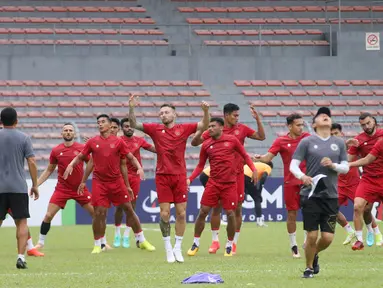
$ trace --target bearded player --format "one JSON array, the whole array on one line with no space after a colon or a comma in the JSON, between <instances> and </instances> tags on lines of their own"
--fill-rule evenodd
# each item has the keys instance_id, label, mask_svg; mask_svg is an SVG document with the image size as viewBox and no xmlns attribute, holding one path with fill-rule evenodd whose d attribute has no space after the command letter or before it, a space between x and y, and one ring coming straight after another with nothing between
<instances>
[{"instance_id":1,"label":"bearded player","mask_svg":"<svg viewBox=\"0 0 383 288\"><path fill-rule=\"evenodd\" d=\"M144 138L140 137L134 136L134 129L130 128L129 118L123 118L120 124L124 135L120 137L125 143L128 147L129 151L135 156L142 166L141 160L140 149L144 149L153 153L156 153L155 147L152 145L146 142ZM129 180L135 198L131 201L134 211L136 206L136 201L138 197L140 186L141 179L137 173L137 168L129 162L127 162L127 165ZM121 247L121 225L123 217L123 211L121 207L116 207L115 216L115 234L113 246L116 247ZM131 228L127 222L123 237L122 245L125 249L130 247L130 234Z\"/></svg>"},{"instance_id":2,"label":"bearded player","mask_svg":"<svg viewBox=\"0 0 383 288\"><path fill-rule=\"evenodd\" d=\"M156 187L160 209L160 226L165 246L167 263L184 262L181 247L186 225L186 210L188 191L186 183L186 169L185 156L186 144L188 137L198 131L202 132L207 129L209 122L209 104L203 101L201 105L203 112L203 119L198 123L188 123L176 124L176 114L175 107L169 104L164 104L160 107L159 116L162 123L140 123L136 121L134 110L136 103L136 97L132 95L129 101L130 107L129 116L131 127L142 131L150 136L154 143L157 153L156 178ZM174 203L176 212L175 235L175 245L173 249L170 238L171 227L170 226L170 203Z\"/></svg>"},{"instance_id":3,"label":"bearded player","mask_svg":"<svg viewBox=\"0 0 383 288\"><path fill-rule=\"evenodd\" d=\"M355 137L359 145L353 146L349 149L348 156L349 163L355 161L357 157L363 158L371 153L378 158L370 163L366 163L363 169L362 176L355 193L354 206L354 220L355 232L357 240L352 247L352 250L361 250L364 248L363 237L363 224L362 217L365 220L368 232L366 241L368 246L372 246L375 241L378 246L382 246L382 235L377 225L372 222L373 218L371 213L372 207L374 202L379 199L382 192L382 185L381 180L383 176L383 157L380 156L377 149L373 150L374 145L379 141L379 138L383 136L383 130L377 128L376 120L371 114L366 112L361 114L359 118L359 122L363 130L364 131ZM352 167L362 166L360 165L349 165Z\"/></svg>"},{"instance_id":4,"label":"bearded player","mask_svg":"<svg viewBox=\"0 0 383 288\"><path fill-rule=\"evenodd\" d=\"M40 249L44 247L45 243L45 239L51 227L51 222L60 209L64 209L68 200L74 200L93 217L94 210L91 204L91 195L85 187L83 195L78 195L77 189L81 182L84 172L84 162L88 162L89 158L85 159L75 166L71 177L66 180L62 177L68 164L84 149L84 144L79 143L74 141L75 135L75 130L73 124L67 123L63 126L61 134L63 139L63 142L52 149L49 160L49 165L40 176L38 180L38 186L42 185L50 176L58 165L58 181L48 206L47 212L41 225L40 230L39 240L36 248Z\"/></svg>"},{"instance_id":5,"label":"bearded player","mask_svg":"<svg viewBox=\"0 0 383 288\"><path fill-rule=\"evenodd\" d=\"M307 132L303 132L304 125L304 121L301 115L296 113L293 113L286 118L287 126L289 131L286 135L278 137L273 143L265 155L254 155L255 160L259 160L265 163L271 162L276 155L280 154L283 162L284 170L284 199L287 212L287 229L290 241L290 246L293 258L300 258L300 255L296 238L296 220L298 211L300 208L300 187L302 182L295 177L290 171L289 168L293 154L301 140L311 135ZM300 166L301 171L305 171L305 163L303 160Z\"/></svg>"},{"instance_id":6,"label":"bearded player","mask_svg":"<svg viewBox=\"0 0 383 288\"><path fill-rule=\"evenodd\" d=\"M265 138L264 128L260 117L253 106L249 107L254 119L256 120L258 128L258 132L243 124L239 123L239 111L240 109L238 105L232 103L228 103L223 107L224 121L224 126L223 133L225 134L234 135L240 142L243 146L246 138L263 141ZM241 225L242 225L242 206L245 196L245 189L244 185L245 181L244 170L244 159L237 152L234 164L236 166L238 201L238 205L235 211L236 221L236 230L233 242L233 254L236 254L237 245L239 237ZM216 253L220 246L218 234L219 233L221 213L221 207L219 206L213 208L211 216L212 243L209 249L209 253ZM203 143L205 140L210 138L208 132L203 133L196 133L191 143L193 146L197 146Z\"/></svg>"}]
</instances>

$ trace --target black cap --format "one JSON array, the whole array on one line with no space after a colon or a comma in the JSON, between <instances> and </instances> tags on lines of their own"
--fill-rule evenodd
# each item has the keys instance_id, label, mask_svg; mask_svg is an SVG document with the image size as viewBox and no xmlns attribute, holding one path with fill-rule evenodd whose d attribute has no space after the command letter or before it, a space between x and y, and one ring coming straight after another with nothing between
<instances>
[{"instance_id":1,"label":"black cap","mask_svg":"<svg viewBox=\"0 0 383 288\"><path fill-rule=\"evenodd\" d=\"M331 119L331 112L329 108L327 107L323 107L319 108L316 114L313 118L313 122L314 122L317 116L321 114L325 114L329 116Z\"/></svg>"}]
</instances>

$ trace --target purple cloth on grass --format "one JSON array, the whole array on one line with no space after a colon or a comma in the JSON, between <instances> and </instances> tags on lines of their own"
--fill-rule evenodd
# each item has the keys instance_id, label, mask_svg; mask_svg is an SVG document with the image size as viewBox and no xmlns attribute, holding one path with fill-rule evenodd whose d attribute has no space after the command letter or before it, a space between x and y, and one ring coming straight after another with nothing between
<instances>
[{"instance_id":1,"label":"purple cloth on grass","mask_svg":"<svg viewBox=\"0 0 383 288\"><path fill-rule=\"evenodd\" d=\"M185 279L180 283L185 284L197 284L202 283L215 284L224 283L224 282L219 274L201 273L197 273Z\"/></svg>"}]
</instances>

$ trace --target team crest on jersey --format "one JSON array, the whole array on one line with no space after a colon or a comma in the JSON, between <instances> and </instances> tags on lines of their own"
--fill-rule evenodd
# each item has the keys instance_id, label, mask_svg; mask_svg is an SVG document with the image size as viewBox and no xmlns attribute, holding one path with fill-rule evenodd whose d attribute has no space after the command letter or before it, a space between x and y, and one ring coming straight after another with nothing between
<instances>
[{"instance_id":1,"label":"team crest on jersey","mask_svg":"<svg viewBox=\"0 0 383 288\"><path fill-rule=\"evenodd\" d=\"M138 143L133 144L136 146L134 147L138 147Z\"/></svg>"},{"instance_id":2,"label":"team crest on jersey","mask_svg":"<svg viewBox=\"0 0 383 288\"><path fill-rule=\"evenodd\" d=\"M236 135L239 135L240 133L240 131L238 129L234 131L235 136Z\"/></svg>"},{"instance_id":3,"label":"team crest on jersey","mask_svg":"<svg viewBox=\"0 0 383 288\"><path fill-rule=\"evenodd\" d=\"M73 151L74 155L78 155L79 153L79 151L74 151L74 153Z\"/></svg>"},{"instance_id":4,"label":"team crest on jersey","mask_svg":"<svg viewBox=\"0 0 383 288\"><path fill-rule=\"evenodd\" d=\"M61 152L60 155L61 156L64 154Z\"/></svg>"},{"instance_id":5,"label":"team crest on jersey","mask_svg":"<svg viewBox=\"0 0 383 288\"><path fill-rule=\"evenodd\" d=\"M224 146L227 147L229 146L229 143L228 142L224 142Z\"/></svg>"},{"instance_id":6,"label":"team crest on jersey","mask_svg":"<svg viewBox=\"0 0 383 288\"><path fill-rule=\"evenodd\" d=\"M110 143L110 148L115 148L115 144L113 142L111 145Z\"/></svg>"},{"instance_id":7,"label":"team crest on jersey","mask_svg":"<svg viewBox=\"0 0 383 288\"><path fill-rule=\"evenodd\" d=\"M175 130L175 134L176 136L180 136L181 132L179 130Z\"/></svg>"},{"instance_id":8,"label":"team crest on jersey","mask_svg":"<svg viewBox=\"0 0 383 288\"><path fill-rule=\"evenodd\" d=\"M334 143L330 145L331 150L336 151L339 149L338 145Z\"/></svg>"}]
</instances>

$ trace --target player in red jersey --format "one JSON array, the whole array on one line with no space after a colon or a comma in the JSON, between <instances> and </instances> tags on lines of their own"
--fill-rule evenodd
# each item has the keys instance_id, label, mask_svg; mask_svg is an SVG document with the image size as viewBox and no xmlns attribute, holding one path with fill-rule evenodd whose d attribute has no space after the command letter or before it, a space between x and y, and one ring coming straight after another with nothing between
<instances>
[{"instance_id":1,"label":"player in red jersey","mask_svg":"<svg viewBox=\"0 0 383 288\"><path fill-rule=\"evenodd\" d=\"M254 119L256 120L258 128L258 132L243 124L239 123L239 106L235 104L229 103L224 106L223 112L225 125L224 126L223 133L235 136L243 146L246 138L263 141L265 138L264 128L260 117L252 105L250 110ZM242 206L245 196L245 189L244 184L245 180L244 175L244 159L237 153L235 164L236 166L238 201L238 205L235 212L236 216L236 230L234 238L233 253L235 255L242 222ZM221 211L221 207L214 207L211 216L212 243L209 249L209 253L215 253L220 247L218 235L220 226ZM193 139L191 145L197 146L210 137L207 131L203 134L197 133Z\"/></svg>"},{"instance_id":2,"label":"player in red jersey","mask_svg":"<svg viewBox=\"0 0 383 288\"><path fill-rule=\"evenodd\" d=\"M68 179L74 168L92 153L93 167L87 167L78 189L80 195L84 193L85 183L92 170L94 169L92 183L92 202L95 211L93 222L93 228L95 241L95 245L92 253L97 254L102 251L100 239L105 235L106 223L106 213L111 203L115 206L122 206L128 218L128 221L135 233L136 239L139 243L139 247L153 252L155 249L145 238L138 218L134 211L130 202L133 197L133 193L130 187L127 173L126 158L131 161L136 158L129 152L124 142L118 137L112 135L110 130L111 120L107 115L103 114L97 117L97 122L99 127L100 135L92 138L88 140L82 152L77 155L68 166L64 174L64 179Z\"/></svg>"},{"instance_id":3,"label":"player in red jersey","mask_svg":"<svg viewBox=\"0 0 383 288\"><path fill-rule=\"evenodd\" d=\"M349 149L349 153L348 158L349 162L356 160L356 157L364 158L370 153L377 157L375 161L364 166L362 176L359 184L355 193L354 208L354 224L356 232L355 232L357 240L352 247L353 250L361 250L364 248L363 239L363 229L362 214L365 220L368 232L366 241L368 246L372 246L376 240L377 245L382 245L382 235L376 223L373 223L373 217L371 213L372 207L374 202L380 199L382 188L383 166L383 158L379 154L377 148L373 149L380 137L383 137L383 130L377 128L376 119L369 113L362 113L359 118L359 122L364 132L363 132L354 138L360 143L357 147L353 146ZM349 165L352 167L360 165Z\"/></svg>"},{"instance_id":4,"label":"player in red jersey","mask_svg":"<svg viewBox=\"0 0 383 288\"><path fill-rule=\"evenodd\" d=\"M85 145L74 141L75 135L75 130L73 124L67 123L63 125L61 134L63 139L63 142L52 149L49 160L49 165L40 176L38 180L38 186L42 185L50 176L58 165L58 182L49 203L47 212L41 225L40 230L39 240L36 246L39 249L44 247L46 236L50 229L52 220L60 210L65 208L67 201L72 199L76 201L93 217L94 210L91 204L91 194L85 188L84 195L78 195L77 190L83 176L83 170L84 162L82 161L75 167L72 175L69 179L64 180L63 175L65 170L68 165L83 149ZM88 163L89 157L84 161Z\"/></svg>"},{"instance_id":5,"label":"player in red jersey","mask_svg":"<svg viewBox=\"0 0 383 288\"><path fill-rule=\"evenodd\" d=\"M181 249L182 241L186 226L186 208L188 192L186 182L186 169L185 156L186 144L188 137L197 131L202 131L206 130L209 123L209 104L203 101L201 106L204 113L202 121L198 123L189 123L175 124L176 114L174 106L167 104L162 105L160 109L159 116L162 123L140 123L136 121L134 110L136 103L136 97L132 95L129 101L130 107L129 116L131 127L142 131L150 136L153 140L157 153L156 178L156 186L159 204L160 204L160 226L164 241L167 259L167 263L180 262L184 261ZM170 240L170 204L175 203L176 215L175 232L175 245L173 250Z\"/></svg>"},{"instance_id":6,"label":"player in red jersey","mask_svg":"<svg viewBox=\"0 0 383 288\"><path fill-rule=\"evenodd\" d=\"M140 149L144 149L153 153L156 153L155 147L152 145L146 142L144 138L140 137L134 136L134 129L130 128L129 118L123 118L120 123L124 135L120 137L125 143L128 147L129 151L135 156L142 166L141 160ZM141 180L137 172L137 168L129 162L127 162L128 173L130 185L133 191L134 198L131 202L134 210L136 206L136 200L138 196L140 188L140 184ZM114 247L121 247L121 234L120 227L122 222L123 216L123 211L121 207L116 207L115 214L115 226ZM125 230L123 237L122 245L125 249L130 247L130 241L129 237L131 228L127 222Z\"/></svg>"},{"instance_id":7,"label":"player in red jersey","mask_svg":"<svg viewBox=\"0 0 383 288\"><path fill-rule=\"evenodd\" d=\"M284 199L287 212L287 230L289 235L291 251L292 251L293 258L300 258L300 255L296 238L296 221L297 213L300 208L300 185L303 183L295 177L290 171L289 168L292 157L300 141L306 137L310 136L308 132L303 132L304 121L301 115L296 113L293 113L286 118L287 126L289 131L286 135L278 137L273 143L265 155L254 155L255 159L266 163L271 162L274 157L280 154L283 162L284 170ZM305 162L302 162L300 166L301 171L305 171Z\"/></svg>"},{"instance_id":8,"label":"player in red jersey","mask_svg":"<svg viewBox=\"0 0 383 288\"><path fill-rule=\"evenodd\" d=\"M203 171L205 163L209 158L210 168L210 178L206 185L201 201L201 207L195 225L194 241L192 246L188 252L188 256L193 256L197 253L200 244L199 241L205 225L205 220L209 213L212 207L222 206L226 211L228 221L227 230L228 240L226 246L224 256L233 256L233 243L236 227L236 222L235 211L238 207L237 178L237 173L238 167L234 164L239 154L245 160L247 164L253 172L252 178L255 184L257 180L257 172L252 161L246 152L242 143L234 136L223 132L224 128L224 120L220 118L211 118L208 132L210 137L203 142L200 153L199 163L188 180L188 185Z\"/></svg>"}]
</instances>

